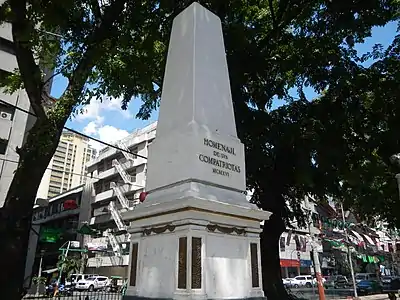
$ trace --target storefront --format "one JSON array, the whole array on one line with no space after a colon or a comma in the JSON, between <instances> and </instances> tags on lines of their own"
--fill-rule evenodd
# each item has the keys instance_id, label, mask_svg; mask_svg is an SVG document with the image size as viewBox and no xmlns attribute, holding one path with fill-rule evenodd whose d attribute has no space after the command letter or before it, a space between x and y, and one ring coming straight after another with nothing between
<instances>
[{"instance_id":1,"label":"storefront","mask_svg":"<svg viewBox=\"0 0 400 300\"><path fill-rule=\"evenodd\" d=\"M300 262L300 274L303 275L311 275L313 274L312 269L312 261L310 260L301 259Z\"/></svg>"},{"instance_id":2,"label":"storefront","mask_svg":"<svg viewBox=\"0 0 400 300\"><path fill-rule=\"evenodd\" d=\"M300 275L300 269L301 265L299 260L285 259L280 259L281 273L283 278L291 278Z\"/></svg>"}]
</instances>

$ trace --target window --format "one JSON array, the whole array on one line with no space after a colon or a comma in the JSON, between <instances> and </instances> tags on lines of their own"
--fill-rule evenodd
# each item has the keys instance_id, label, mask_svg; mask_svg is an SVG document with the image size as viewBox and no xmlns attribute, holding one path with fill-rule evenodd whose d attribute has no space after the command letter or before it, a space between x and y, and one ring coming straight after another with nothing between
<instances>
[{"instance_id":1,"label":"window","mask_svg":"<svg viewBox=\"0 0 400 300\"><path fill-rule=\"evenodd\" d=\"M302 252L306 252L307 241L306 238L301 237L300 239L301 249Z\"/></svg>"},{"instance_id":2,"label":"window","mask_svg":"<svg viewBox=\"0 0 400 300\"><path fill-rule=\"evenodd\" d=\"M10 54L15 55L15 47L13 42L6 39L0 37L0 50L6 52Z\"/></svg>"},{"instance_id":3,"label":"window","mask_svg":"<svg viewBox=\"0 0 400 300\"><path fill-rule=\"evenodd\" d=\"M94 186L95 194L98 194L102 192L102 186L101 182L98 182L94 183Z\"/></svg>"},{"instance_id":4,"label":"window","mask_svg":"<svg viewBox=\"0 0 400 300\"><path fill-rule=\"evenodd\" d=\"M107 180L109 181L105 181L103 184L103 186L102 191L106 191L110 189L112 187L110 186L111 180Z\"/></svg>"},{"instance_id":5,"label":"window","mask_svg":"<svg viewBox=\"0 0 400 300\"><path fill-rule=\"evenodd\" d=\"M8 140L6 139L1 139L0 137L0 154L5 154L7 149L8 144Z\"/></svg>"},{"instance_id":6,"label":"window","mask_svg":"<svg viewBox=\"0 0 400 300\"><path fill-rule=\"evenodd\" d=\"M138 152L138 147L136 146L131 148L130 147L130 152L133 154L137 154ZM136 159L136 156L135 157Z\"/></svg>"},{"instance_id":7,"label":"window","mask_svg":"<svg viewBox=\"0 0 400 300\"><path fill-rule=\"evenodd\" d=\"M281 252L285 252L285 237L281 237L280 240L280 250Z\"/></svg>"},{"instance_id":8,"label":"window","mask_svg":"<svg viewBox=\"0 0 400 300\"><path fill-rule=\"evenodd\" d=\"M106 281L108 279L104 277L97 277L97 280L100 282Z\"/></svg>"},{"instance_id":9,"label":"window","mask_svg":"<svg viewBox=\"0 0 400 300\"><path fill-rule=\"evenodd\" d=\"M299 276L295 278L298 280L306 280L306 277Z\"/></svg>"},{"instance_id":10,"label":"window","mask_svg":"<svg viewBox=\"0 0 400 300\"><path fill-rule=\"evenodd\" d=\"M130 175L131 177L131 181L134 182L136 181L136 169L133 169L127 172L129 176Z\"/></svg>"},{"instance_id":11,"label":"window","mask_svg":"<svg viewBox=\"0 0 400 300\"><path fill-rule=\"evenodd\" d=\"M301 246L299 237L297 235L295 236L296 250L299 251L301 250Z\"/></svg>"},{"instance_id":12,"label":"window","mask_svg":"<svg viewBox=\"0 0 400 300\"><path fill-rule=\"evenodd\" d=\"M131 193L125 195L126 199L130 201L133 201L139 198L138 193L139 195L142 190L139 190L139 191Z\"/></svg>"},{"instance_id":13,"label":"window","mask_svg":"<svg viewBox=\"0 0 400 300\"><path fill-rule=\"evenodd\" d=\"M108 170L112 168L112 160L107 160L105 163L105 170Z\"/></svg>"}]
</instances>

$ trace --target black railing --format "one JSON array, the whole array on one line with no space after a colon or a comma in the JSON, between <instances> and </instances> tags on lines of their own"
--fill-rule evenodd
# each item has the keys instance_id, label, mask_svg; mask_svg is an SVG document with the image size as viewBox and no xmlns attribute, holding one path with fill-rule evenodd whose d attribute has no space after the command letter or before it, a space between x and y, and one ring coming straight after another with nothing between
<instances>
[{"instance_id":1,"label":"black railing","mask_svg":"<svg viewBox=\"0 0 400 300\"><path fill-rule=\"evenodd\" d=\"M85 291L72 291L67 293L60 293L54 296L54 294L32 295L27 295L22 299L36 299L36 300L53 298L54 300L58 299L63 300L121 300L122 296L121 292L91 291L93 292Z\"/></svg>"}]
</instances>

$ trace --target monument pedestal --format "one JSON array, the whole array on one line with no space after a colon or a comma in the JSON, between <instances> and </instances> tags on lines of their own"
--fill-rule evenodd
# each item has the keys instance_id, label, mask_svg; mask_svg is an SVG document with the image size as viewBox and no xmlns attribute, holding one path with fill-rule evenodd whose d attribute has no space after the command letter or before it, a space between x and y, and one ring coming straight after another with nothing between
<instances>
[{"instance_id":1,"label":"monument pedestal","mask_svg":"<svg viewBox=\"0 0 400 300\"><path fill-rule=\"evenodd\" d=\"M143 204L136 211L124 213L124 219L130 219L131 251L130 272L125 300L150 298L155 299L240 299L263 298L261 278L259 232L260 234L260 220L269 219L270 213L247 207L228 204L221 202L191 197L188 197L152 205ZM155 202L150 199L146 199L148 203Z\"/></svg>"}]
</instances>

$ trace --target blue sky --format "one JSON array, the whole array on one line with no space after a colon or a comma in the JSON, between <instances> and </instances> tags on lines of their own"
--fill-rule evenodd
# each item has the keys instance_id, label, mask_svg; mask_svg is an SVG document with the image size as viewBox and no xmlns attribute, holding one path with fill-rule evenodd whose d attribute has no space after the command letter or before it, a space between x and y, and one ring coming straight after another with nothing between
<instances>
[{"instance_id":1,"label":"blue sky","mask_svg":"<svg viewBox=\"0 0 400 300\"><path fill-rule=\"evenodd\" d=\"M86 112L78 116L72 120L68 121L67 126L106 142L112 143L126 136L135 129L143 127L158 119L158 111L154 112L149 120L144 120L136 119L135 116L140 108L141 102L140 98L135 98L130 103L126 111L120 110L120 101L117 99L106 100L101 103L98 101L92 101L86 108ZM391 44L396 33L397 25L394 21L383 27L377 27L372 30L372 36L366 39L365 43L356 45L357 50L361 55L371 50L373 45L379 43L386 47ZM59 97L67 86L67 79L59 75L54 78L51 94L55 97ZM305 92L308 99L316 98L317 95L312 88L306 88ZM272 108L279 107L285 103L280 100L276 100L273 104ZM97 148L101 147L100 143L93 142L93 146ZM293 89L293 96L297 92Z\"/></svg>"}]
</instances>

